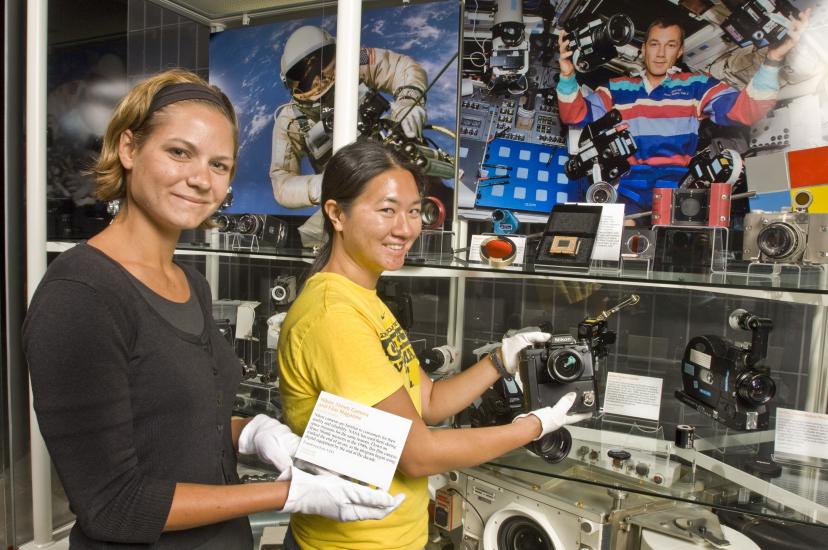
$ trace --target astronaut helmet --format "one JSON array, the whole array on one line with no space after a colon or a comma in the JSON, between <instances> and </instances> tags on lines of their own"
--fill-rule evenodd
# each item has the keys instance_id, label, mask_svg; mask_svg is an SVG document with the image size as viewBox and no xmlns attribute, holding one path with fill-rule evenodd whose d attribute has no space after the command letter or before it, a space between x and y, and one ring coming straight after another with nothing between
<instances>
[{"instance_id":1,"label":"astronaut helmet","mask_svg":"<svg viewBox=\"0 0 828 550\"><path fill-rule=\"evenodd\" d=\"M301 103L312 103L318 101L330 90L334 83L335 69L335 38L325 30L316 26L307 25L296 29L289 37L285 43L280 64L280 77L294 99Z\"/></svg>"}]
</instances>

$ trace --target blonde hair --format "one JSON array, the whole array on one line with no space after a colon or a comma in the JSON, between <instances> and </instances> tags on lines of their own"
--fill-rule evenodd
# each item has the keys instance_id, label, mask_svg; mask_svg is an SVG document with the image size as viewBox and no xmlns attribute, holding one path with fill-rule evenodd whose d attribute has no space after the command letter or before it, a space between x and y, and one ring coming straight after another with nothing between
<instances>
[{"instance_id":1,"label":"blonde hair","mask_svg":"<svg viewBox=\"0 0 828 550\"><path fill-rule=\"evenodd\" d=\"M100 154L91 171L96 179L96 198L105 202L123 199L126 195L126 171L120 160L119 149L121 135L127 130L132 131L135 145L139 147L145 142L159 124L159 113L164 112L163 107L150 113L150 106L157 93L167 86L186 83L204 86L216 94L223 107L213 102L201 99L188 99L183 101L196 101L204 105L208 105L224 114L233 127L233 158L235 162L238 152L239 133L238 124L233 106L227 96L216 87L209 84L199 76L189 71L180 69L173 69L158 74L147 79L134 86L120 102L110 120L104 137ZM235 173L236 164L234 161L230 175L231 180Z\"/></svg>"}]
</instances>

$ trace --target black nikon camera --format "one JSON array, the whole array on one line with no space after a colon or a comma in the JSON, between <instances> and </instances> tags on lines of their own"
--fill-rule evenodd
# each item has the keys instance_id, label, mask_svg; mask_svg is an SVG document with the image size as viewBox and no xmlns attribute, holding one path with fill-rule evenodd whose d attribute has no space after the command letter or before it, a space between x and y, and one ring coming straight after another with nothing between
<instances>
[{"instance_id":1,"label":"black nikon camera","mask_svg":"<svg viewBox=\"0 0 828 550\"><path fill-rule=\"evenodd\" d=\"M715 335L695 336L688 342L682 362L682 377L683 391L676 391L675 395L682 402L693 407L728 427L739 430L763 430L769 427L769 412L767 404L776 394L776 385L770 374L769 368L756 365L766 356L768 335L774 324L770 319L760 317L743 309L737 309L729 316L729 323L732 328L752 331L752 340L751 344L737 344Z\"/></svg>"},{"instance_id":2,"label":"black nikon camera","mask_svg":"<svg viewBox=\"0 0 828 550\"><path fill-rule=\"evenodd\" d=\"M599 400L597 362L607 356L607 346L615 342L615 333L607 328L607 318L625 306L637 304L640 296L634 294L617 305L593 318L588 318L579 323L577 338L567 334L553 335L548 342L524 349L520 355L518 368L523 391L513 379L500 379L471 406L470 413L472 426L487 426L504 424L512 421L517 415L548 406L554 406L562 396L574 391L578 394L569 414L597 411ZM526 445L530 450L550 463L560 462L568 455L572 442L571 435L564 427ZM548 324L542 324L539 329L544 332L552 332Z\"/></svg>"}]
</instances>

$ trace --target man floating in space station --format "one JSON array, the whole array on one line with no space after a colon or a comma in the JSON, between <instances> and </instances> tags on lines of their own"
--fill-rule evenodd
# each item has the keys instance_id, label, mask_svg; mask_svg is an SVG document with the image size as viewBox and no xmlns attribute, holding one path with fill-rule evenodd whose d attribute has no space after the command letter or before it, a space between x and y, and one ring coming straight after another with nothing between
<instances>
[{"instance_id":1,"label":"man floating in space station","mask_svg":"<svg viewBox=\"0 0 828 550\"><path fill-rule=\"evenodd\" d=\"M285 43L280 65L280 78L291 93L291 101L276 110L273 130L271 163L269 172L275 199L281 205L288 208L302 208L319 204L321 190L322 172L331 154L335 64L335 38L324 29L314 26L303 26L294 31ZM394 94L389 114L408 138L420 138L426 120L425 99L424 95L427 88L427 75L423 68L410 57L380 48L362 48L360 52L359 80L370 89ZM314 236L321 236L322 218L317 211L300 230L304 245L314 244ZM316 173L308 175L300 175L300 162L306 156Z\"/></svg>"},{"instance_id":2,"label":"man floating in space station","mask_svg":"<svg viewBox=\"0 0 828 550\"><path fill-rule=\"evenodd\" d=\"M557 90L561 121L566 124L579 127L596 120L614 108L619 111L638 147L637 152L629 159L632 170L620 179L617 189L619 202L625 202L627 214L650 210L653 187L674 187L687 170L687 166L697 149L699 122L708 117L717 125L753 125L774 107L779 89L778 73L785 57L798 42L808 23L811 10L804 10L791 24L784 38L769 45L765 60L744 90L740 91L705 73L697 72L684 72L674 65L683 54L684 30L677 21L666 19L654 20L648 28L641 52L645 68L634 76L613 78L605 85L584 96L577 82L567 32L559 33L560 75Z\"/></svg>"}]
</instances>

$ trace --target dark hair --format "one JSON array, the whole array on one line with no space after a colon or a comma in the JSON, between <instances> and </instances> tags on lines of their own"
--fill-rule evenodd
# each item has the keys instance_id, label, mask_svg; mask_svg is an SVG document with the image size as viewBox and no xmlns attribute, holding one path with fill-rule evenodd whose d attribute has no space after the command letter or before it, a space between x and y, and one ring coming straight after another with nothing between
<instances>
[{"instance_id":1,"label":"dark hair","mask_svg":"<svg viewBox=\"0 0 828 550\"><path fill-rule=\"evenodd\" d=\"M666 28L676 26L680 29L680 46L683 47L685 36L685 31L683 25L678 19L670 17L665 17L661 18L658 18L651 22L647 28L644 43L648 41L651 30L656 27Z\"/></svg>"},{"instance_id":2,"label":"dark hair","mask_svg":"<svg viewBox=\"0 0 828 550\"><path fill-rule=\"evenodd\" d=\"M355 199L361 195L369 181L386 171L396 168L408 170L413 176L422 195L423 189L423 177L419 169L407 161L401 154L374 141L357 141L341 148L335 153L327 164L322 179L320 203L324 219L323 234L324 241L308 274L307 278L320 271L329 262L333 244L334 228L324 209L325 203L329 200L334 200L342 210L347 211Z\"/></svg>"}]
</instances>

